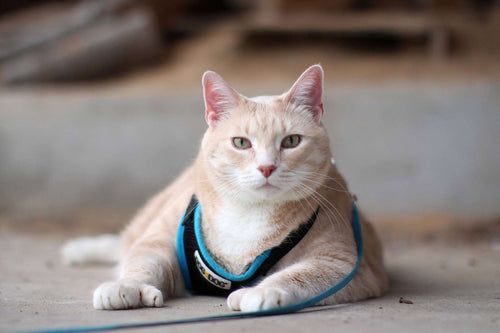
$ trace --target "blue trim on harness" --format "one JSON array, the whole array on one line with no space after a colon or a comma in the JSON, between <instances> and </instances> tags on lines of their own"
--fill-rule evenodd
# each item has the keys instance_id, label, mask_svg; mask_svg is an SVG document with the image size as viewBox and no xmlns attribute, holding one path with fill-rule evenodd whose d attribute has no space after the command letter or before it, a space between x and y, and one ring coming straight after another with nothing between
<instances>
[{"instance_id":1,"label":"blue trim on harness","mask_svg":"<svg viewBox=\"0 0 500 333\"><path fill-rule=\"evenodd\" d=\"M190 275L187 264L185 255L185 251L183 238L184 232L185 227L183 223L187 213L187 210L183 215L181 219L179 228L177 234L176 240L177 244L177 251L180 268L182 274L186 289L191 289L192 285Z\"/></svg>"},{"instance_id":2,"label":"blue trim on harness","mask_svg":"<svg viewBox=\"0 0 500 333\"><path fill-rule=\"evenodd\" d=\"M235 275L231 274L225 270L219 265L216 262L210 255L204 244L202 235L201 230L201 206L199 203L195 209L194 220L195 235L198 243L199 248L204 258L207 262L215 271L215 273L221 276L226 279L233 281L238 282L244 281L252 277L262 264L269 256L271 252L270 249L266 251L259 255L245 273L241 275Z\"/></svg>"}]
</instances>

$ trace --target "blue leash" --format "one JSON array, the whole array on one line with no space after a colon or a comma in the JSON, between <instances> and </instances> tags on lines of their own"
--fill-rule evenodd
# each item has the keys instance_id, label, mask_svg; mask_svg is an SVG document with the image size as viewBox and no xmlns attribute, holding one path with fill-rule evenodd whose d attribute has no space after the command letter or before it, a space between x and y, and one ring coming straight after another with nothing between
<instances>
[{"instance_id":1,"label":"blue leash","mask_svg":"<svg viewBox=\"0 0 500 333\"><path fill-rule=\"evenodd\" d=\"M220 315L181 319L176 320L160 321L104 325L96 326L89 326L73 327L57 329L40 330L25 332L28 333L64 333L87 332L107 331L123 329L143 328L159 326L165 326L194 323L228 320L244 318L280 315L293 313L314 305L337 292L346 286L353 278L361 262L363 253L363 245L359 213L354 202L352 210L352 224L354 239L355 239L358 256L356 264L352 271L334 286L319 294L309 299L284 307L273 309L250 312L240 312L232 314L224 314Z\"/></svg>"}]
</instances>

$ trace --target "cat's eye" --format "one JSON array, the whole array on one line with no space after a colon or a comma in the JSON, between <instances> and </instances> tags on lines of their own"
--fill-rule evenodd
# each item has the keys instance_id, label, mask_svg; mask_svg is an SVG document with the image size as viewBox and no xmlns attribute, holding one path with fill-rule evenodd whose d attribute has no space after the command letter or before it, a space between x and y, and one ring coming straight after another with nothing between
<instances>
[{"instance_id":1,"label":"cat's eye","mask_svg":"<svg viewBox=\"0 0 500 333\"><path fill-rule=\"evenodd\" d=\"M298 135L290 135L283 139L281 146L283 148L292 148L297 147L301 140L301 137Z\"/></svg>"},{"instance_id":2,"label":"cat's eye","mask_svg":"<svg viewBox=\"0 0 500 333\"><path fill-rule=\"evenodd\" d=\"M248 139L241 137L236 137L232 140L234 146L239 149L247 149L251 147L252 146L250 141Z\"/></svg>"}]
</instances>

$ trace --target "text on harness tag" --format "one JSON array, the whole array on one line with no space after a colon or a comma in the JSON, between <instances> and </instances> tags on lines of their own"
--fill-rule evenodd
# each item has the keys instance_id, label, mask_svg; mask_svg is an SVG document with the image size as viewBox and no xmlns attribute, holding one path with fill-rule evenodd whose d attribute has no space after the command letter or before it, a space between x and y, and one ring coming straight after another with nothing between
<instances>
[{"instance_id":1,"label":"text on harness tag","mask_svg":"<svg viewBox=\"0 0 500 333\"><path fill-rule=\"evenodd\" d=\"M197 269L206 280L213 285L219 288L227 290L231 289L231 281L228 280L221 277L208 268L208 266L204 263L199 254L198 251L195 251L194 255Z\"/></svg>"}]
</instances>

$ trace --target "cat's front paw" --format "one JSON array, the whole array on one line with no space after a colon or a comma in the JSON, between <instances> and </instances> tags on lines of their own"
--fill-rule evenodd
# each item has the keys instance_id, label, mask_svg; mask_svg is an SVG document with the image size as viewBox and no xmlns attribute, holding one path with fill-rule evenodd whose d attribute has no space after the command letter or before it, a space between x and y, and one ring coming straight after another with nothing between
<instances>
[{"instance_id":1,"label":"cat's front paw","mask_svg":"<svg viewBox=\"0 0 500 333\"><path fill-rule=\"evenodd\" d=\"M93 305L95 309L104 310L137 308L142 306L149 307L161 307L163 304L163 297L161 291L153 286L135 282L119 281L114 282L109 282L101 284L94 292L93 301Z\"/></svg>"},{"instance_id":2,"label":"cat's front paw","mask_svg":"<svg viewBox=\"0 0 500 333\"><path fill-rule=\"evenodd\" d=\"M286 306L294 303L295 301L294 297L286 291L280 288L273 288L256 287L252 288L245 288L237 290L230 294L227 301L229 308L233 310L246 312L270 309Z\"/></svg>"}]
</instances>

